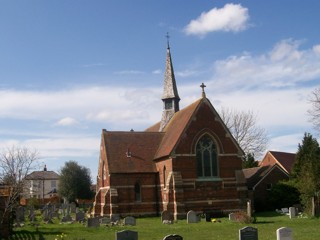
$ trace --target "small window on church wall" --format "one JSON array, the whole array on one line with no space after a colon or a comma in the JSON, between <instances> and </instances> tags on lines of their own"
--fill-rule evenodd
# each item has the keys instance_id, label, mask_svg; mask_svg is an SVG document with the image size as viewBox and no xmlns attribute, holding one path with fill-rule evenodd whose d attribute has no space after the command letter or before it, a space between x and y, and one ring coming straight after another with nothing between
<instances>
[{"instance_id":1,"label":"small window on church wall","mask_svg":"<svg viewBox=\"0 0 320 240\"><path fill-rule=\"evenodd\" d=\"M134 188L135 194L135 201L141 201L141 187L139 183L136 183Z\"/></svg>"},{"instance_id":2,"label":"small window on church wall","mask_svg":"<svg viewBox=\"0 0 320 240\"><path fill-rule=\"evenodd\" d=\"M206 177L204 178L212 177L216 177L218 176L217 155L217 151L216 146L210 136L206 134L206 135L202 136L200 140L198 142L196 148L197 169L197 173L198 177Z\"/></svg>"}]
</instances>

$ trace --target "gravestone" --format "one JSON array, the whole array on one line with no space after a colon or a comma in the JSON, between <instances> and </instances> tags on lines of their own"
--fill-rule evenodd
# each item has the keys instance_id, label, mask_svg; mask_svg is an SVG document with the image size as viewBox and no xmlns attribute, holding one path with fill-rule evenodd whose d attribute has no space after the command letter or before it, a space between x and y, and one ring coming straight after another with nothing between
<instances>
[{"instance_id":1,"label":"gravestone","mask_svg":"<svg viewBox=\"0 0 320 240\"><path fill-rule=\"evenodd\" d=\"M115 240L138 240L138 232L128 230L124 230L122 231L116 232L116 235Z\"/></svg>"},{"instance_id":2,"label":"gravestone","mask_svg":"<svg viewBox=\"0 0 320 240\"><path fill-rule=\"evenodd\" d=\"M247 215L250 219L252 216L252 211L251 200L250 200L248 201L247 202Z\"/></svg>"},{"instance_id":3,"label":"gravestone","mask_svg":"<svg viewBox=\"0 0 320 240\"><path fill-rule=\"evenodd\" d=\"M295 207L290 207L289 210L289 218L291 219L296 217L296 211Z\"/></svg>"},{"instance_id":4,"label":"gravestone","mask_svg":"<svg viewBox=\"0 0 320 240\"><path fill-rule=\"evenodd\" d=\"M100 222L100 224L105 225L110 224L111 223L111 219L108 217L104 217L99 220Z\"/></svg>"},{"instance_id":5,"label":"gravestone","mask_svg":"<svg viewBox=\"0 0 320 240\"><path fill-rule=\"evenodd\" d=\"M125 218L124 221L124 225L128 225L135 226L136 224L136 219L133 217L129 216Z\"/></svg>"},{"instance_id":6,"label":"gravestone","mask_svg":"<svg viewBox=\"0 0 320 240\"><path fill-rule=\"evenodd\" d=\"M161 217L161 222L164 223L173 223L173 215L167 210L166 210L162 212Z\"/></svg>"},{"instance_id":7,"label":"gravestone","mask_svg":"<svg viewBox=\"0 0 320 240\"><path fill-rule=\"evenodd\" d=\"M120 215L118 214L112 214L110 218L111 218L111 222L116 222L120 220Z\"/></svg>"},{"instance_id":8,"label":"gravestone","mask_svg":"<svg viewBox=\"0 0 320 240\"><path fill-rule=\"evenodd\" d=\"M79 222L79 221L83 221L85 218L85 213L80 211L78 212L77 212L75 216L75 220Z\"/></svg>"},{"instance_id":9,"label":"gravestone","mask_svg":"<svg viewBox=\"0 0 320 240\"><path fill-rule=\"evenodd\" d=\"M289 213L289 209L287 208L281 208L282 213L285 214Z\"/></svg>"},{"instance_id":10,"label":"gravestone","mask_svg":"<svg viewBox=\"0 0 320 240\"><path fill-rule=\"evenodd\" d=\"M229 220L231 221L235 221L236 219L236 214L234 213L230 213L229 216Z\"/></svg>"},{"instance_id":11,"label":"gravestone","mask_svg":"<svg viewBox=\"0 0 320 240\"><path fill-rule=\"evenodd\" d=\"M24 222L25 221L25 217L24 214L25 216L25 211L24 207L20 206L16 209L16 221L20 223L20 222Z\"/></svg>"},{"instance_id":12,"label":"gravestone","mask_svg":"<svg viewBox=\"0 0 320 240\"><path fill-rule=\"evenodd\" d=\"M73 202L69 204L70 208L70 212L72 213L76 213L76 204Z\"/></svg>"},{"instance_id":13,"label":"gravestone","mask_svg":"<svg viewBox=\"0 0 320 240\"><path fill-rule=\"evenodd\" d=\"M65 215L67 216L63 216L61 220L61 223L72 222L72 219L70 215Z\"/></svg>"},{"instance_id":14,"label":"gravestone","mask_svg":"<svg viewBox=\"0 0 320 240\"><path fill-rule=\"evenodd\" d=\"M277 237L277 240L293 240L293 234L291 229L289 228L283 227L278 229L277 229L276 233Z\"/></svg>"},{"instance_id":15,"label":"gravestone","mask_svg":"<svg viewBox=\"0 0 320 240\"><path fill-rule=\"evenodd\" d=\"M99 227L100 225L99 218L88 218L87 221L87 227Z\"/></svg>"},{"instance_id":16,"label":"gravestone","mask_svg":"<svg viewBox=\"0 0 320 240\"><path fill-rule=\"evenodd\" d=\"M190 210L187 214L187 223L197 223L201 220L200 219L197 215L196 212L195 212L192 210Z\"/></svg>"},{"instance_id":17,"label":"gravestone","mask_svg":"<svg viewBox=\"0 0 320 240\"><path fill-rule=\"evenodd\" d=\"M250 227L245 227L239 230L239 240L258 240L258 230L256 228Z\"/></svg>"},{"instance_id":18,"label":"gravestone","mask_svg":"<svg viewBox=\"0 0 320 240\"><path fill-rule=\"evenodd\" d=\"M172 235L168 235L163 238L163 240L183 240L183 237L179 235L173 234Z\"/></svg>"}]
</instances>

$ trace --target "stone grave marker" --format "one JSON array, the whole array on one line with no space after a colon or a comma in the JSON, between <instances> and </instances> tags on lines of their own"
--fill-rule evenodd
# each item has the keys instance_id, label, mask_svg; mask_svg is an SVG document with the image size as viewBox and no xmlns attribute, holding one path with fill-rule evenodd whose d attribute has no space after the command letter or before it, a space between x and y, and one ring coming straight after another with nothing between
<instances>
[{"instance_id":1,"label":"stone grave marker","mask_svg":"<svg viewBox=\"0 0 320 240\"><path fill-rule=\"evenodd\" d=\"M71 222L73 220L70 215L65 215L67 216L63 216L61 220L61 223Z\"/></svg>"},{"instance_id":2,"label":"stone grave marker","mask_svg":"<svg viewBox=\"0 0 320 240\"><path fill-rule=\"evenodd\" d=\"M118 240L138 240L138 232L134 231L127 230L123 230L123 231L116 232L116 234L115 239Z\"/></svg>"},{"instance_id":3,"label":"stone grave marker","mask_svg":"<svg viewBox=\"0 0 320 240\"><path fill-rule=\"evenodd\" d=\"M111 218L111 222L116 222L120 220L120 215L118 214L112 214L110 218Z\"/></svg>"},{"instance_id":4,"label":"stone grave marker","mask_svg":"<svg viewBox=\"0 0 320 240\"><path fill-rule=\"evenodd\" d=\"M173 223L173 215L167 210L166 210L162 212L161 217L161 222L164 223Z\"/></svg>"},{"instance_id":5,"label":"stone grave marker","mask_svg":"<svg viewBox=\"0 0 320 240\"><path fill-rule=\"evenodd\" d=\"M277 229L276 233L277 237L277 240L293 240L293 233L291 229L289 228L283 227L278 229Z\"/></svg>"},{"instance_id":6,"label":"stone grave marker","mask_svg":"<svg viewBox=\"0 0 320 240\"><path fill-rule=\"evenodd\" d=\"M71 213L76 213L76 204L73 202L69 204Z\"/></svg>"},{"instance_id":7,"label":"stone grave marker","mask_svg":"<svg viewBox=\"0 0 320 240\"><path fill-rule=\"evenodd\" d=\"M252 216L252 207L251 200L250 200L248 201L247 202L247 215L250 219Z\"/></svg>"},{"instance_id":8,"label":"stone grave marker","mask_svg":"<svg viewBox=\"0 0 320 240\"><path fill-rule=\"evenodd\" d=\"M197 223L201 220L200 219L197 215L196 212L195 212L192 210L190 210L187 214L187 223Z\"/></svg>"},{"instance_id":9,"label":"stone grave marker","mask_svg":"<svg viewBox=\"0 0 320 240\"><path fill-rule=\"evenodd\" d=\"M99 218L88 218L87 221L87 227L99 227L100 225L100 223Z\"/></svg>"},{"instance_id":10,"label":"stone grave marker","mask_svg":"<svg viewBox=\"0 0 320 240\"><path fill-rule=\"evenodd\" d=\"M134 217L130 216L129 216L125 218L124 221L124 225L128 225L135 226L136 224L136 219Z\"/></svg>"},{"instance_id":11,"label":"stone grave marker","mask_svg":"<svg viewBox=\"0 0 320 240\"><path fill-rule=\"evenodd\" d=\"M79 222L79 221L83 221L85 218L85 213L80 211L78 212L77 212L75 216L75 220Z\"/></svg>"},{"instance_id":12,"label":"stone grave marker","mask_svg":"<svg viewBox=\"0 0 320 240\"><path fill-rule=\"evenodd\" d=\"M291 219L296 217L296 211L295 207L290 207L289 210L289 218Z\"/></svg>"},{"instance_id":13,"label":"stone grave marker","mask_svg":"<svg viewBox=\"0 0 320 240\"><path fill-rule=\"evenodd\" d=\"M183 240L183 237L179 235L173 234L169 235L168 235L163 238L163 240Z\"/></svg>"},{"instance_id":14,"label":"stone grave marker","mask_svg":"<svg viewBox=\"0 0 320 240\"><path fill-rule=\"evenodd\" d=\"M258 230L256 228L250 227L245 227L239 230L239 240L258 240Z\"/></svg>"},{"instance_id":15,"label":"stone grave marker","mask_svg":"<svg viewBox=\"0 0 320 240\"><path fill-rule=\"evenodd\" d=\"M229 216L229 220L232 221L236 221L236 214L234 213L230 213Z\"/></svg>"},{"instance_id":16,"label":"stone grave marker","mask_svg":"<svg viewBox=\"0 0 320 240\"><path fill-rule=\"evenodd\" d=\"M20 222L24 222L25 220L25 211L24 207L20 206L16 209L16 221L20 223Z\"/></svg>"},{"instance_id":17,"label":"stone grave marker","mask_svg":"<svg viewBox=\"0 0 320 240\"><path fill-rule=\"evenodd\" d=\"M100 218L99 222L100 220L100 224L105 225L106 225L111 223L111 219L108 217L102 217L104 218Z\"/></svg>"}]
</instances>

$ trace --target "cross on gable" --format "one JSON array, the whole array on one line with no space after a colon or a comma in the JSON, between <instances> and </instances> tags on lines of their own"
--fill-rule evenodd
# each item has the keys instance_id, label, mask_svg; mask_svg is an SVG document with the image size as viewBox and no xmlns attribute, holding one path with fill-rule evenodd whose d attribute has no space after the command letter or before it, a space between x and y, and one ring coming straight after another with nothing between
<instances>
[{"instance_id":1,"label":"cross on gable","mask_svg":"<svg viewBox=\"0 0 320 240\"><path fill-rule=\"evenodd\" d=\"M200 86L202 89L202 97L206 97L204 89L206 86L206 84L205 86L203 82Z\"/></svg>"}]
</instances>

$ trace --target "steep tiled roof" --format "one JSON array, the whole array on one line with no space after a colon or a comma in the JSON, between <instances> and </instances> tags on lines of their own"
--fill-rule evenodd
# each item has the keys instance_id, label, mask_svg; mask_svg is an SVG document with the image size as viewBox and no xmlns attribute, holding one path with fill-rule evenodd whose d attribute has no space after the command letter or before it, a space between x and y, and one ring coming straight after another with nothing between
<instances>
[{"instance_id":1,"label":"steep tiled roof","mask_svg":"<svg viewBox=\"0 0 320 240\"><path fill-rule=\"evenodd\" d=\"M292 153L282 152L273 151L269 151L278 162L280 166L281 166L289 173L291 173L295 160L296 154Z\"/></svg>"},{"instance_id":2,"label":"steep tiled roof","mask_svg":"<svg viewBox=\"0 0 320 240\"><path fill-rule=\"evenodd\" d=\"M26 176L26 179L29 180L39 180L37 179L46 180L55 180L59 178L59 176L56 172L52 171L35 171Z\"/></svg>"},{"instance_id":3,"label":"steep tiled roof","mask_svg":"<svg viewBox=\"0 0 320 240\"><path fill-rule=\"evenodd\" d=\"M155 156L155 159L170 155L172 151L176 145L180 137L187 126L191 118L200 104L204 98L198 100L197 101L176 113L175 114L167 125L163 131L165 132L161 143L157 152Z\"/></svg>"},{"instance_id":4,"label":"steep tiled roof","mask_svg":"<svg viewBox=\"0 0 320 240\"><path fill-rule=\"evenodd\" d=\"M164 133L159 132L114 132L104 131L103 134L105 145L107 155L109 172L112 173L119 173L126 172L124 173L136 172L134 173L143 172L155 172L156 170L153 161L154 156L157 150Z\"/></svg>"}]
</instances>

